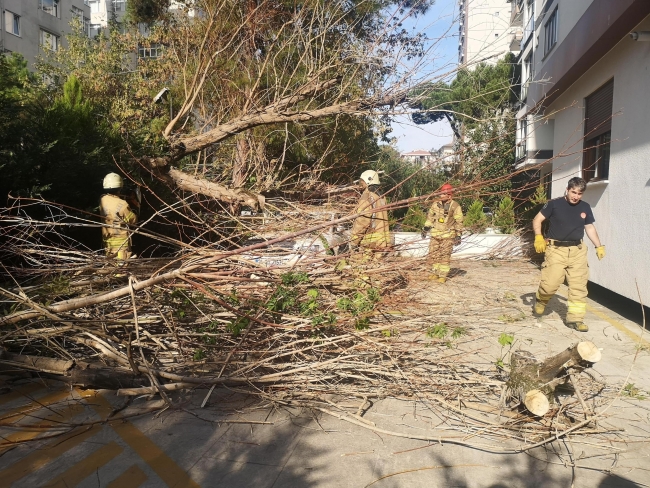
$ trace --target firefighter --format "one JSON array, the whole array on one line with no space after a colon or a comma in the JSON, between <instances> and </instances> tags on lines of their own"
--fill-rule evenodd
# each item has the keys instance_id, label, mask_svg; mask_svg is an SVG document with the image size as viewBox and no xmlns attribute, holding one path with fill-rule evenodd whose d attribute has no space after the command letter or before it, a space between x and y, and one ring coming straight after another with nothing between
<instances>
[{"instance_id":1,"label":"firefighter","mask_svg":"<svg viewBox=\"0 0 650 488\"><path fill-rule=\"evenodd\" d=\"M134 225L137 221L137 216L125 199L122 195L123 181L120 175L113 173L108 173L103 180L103 187L105 191L100 200L100 213L103 218L105 226L102 229L102 238L107 257L114 258L122 261L131 258L131 239L129 229L129 225Z\"/></svg>"},{"instance_id":2,"label":"firefighter","mask_svg":"<svg viewBox=\"0 0 650 488\"><path fill-rule=\"evenodd\" d=\"M546 305L566 278L568 290L566 325L578 331L587 332L589 327L583 322L586 311L587 283L589 276L587 257L587 245L582 241L585 232L594 245L599 261L605 256L605 246L601 244L598 234L594 225L595 220L590 205L581 200L586 187L585 179L574 177L569 180L564 196L548 201L533 220L533 228L535 235L534 247L537 253L546 253L541 272L541 277L533 312L538 317L544 313ZM549 219L549 226L546 238L542 235L542 221Z\"/></svg>"},{"instance_id":3,"label":"firefighter","mask_svg":"<svg viewBox=\"0 0 650 488\"><path fill-rule=\"evenodd\" d=\"M429 258L432 264L432 275L428 278L442 283L446 282L450 269L450 261L455 239L462 233L463 214L460 205L452 199L453 189L452 185L447 183L440 188L440 198L433 203L428 213L422 233L424 239L428 232L431 237L429 247Z\"/></svg>"},{"instance_id":4,"label":"firefighter","mask_svg":"<svg viewBox=\"0 0 650 488\"><path fill-rule=\"evenodd\" d=\"M375 259L379 259L390 245L389 223L386 209L374 211L374 209L386 205L386 200L377 193L380 182L378 172L368 169L361 174L359 183L363 192L354 211L355 214L361 214L355 219L352 230L351 244L355 247L359 247L367 259L371 256Z\"/></svg>"}]
</instances>

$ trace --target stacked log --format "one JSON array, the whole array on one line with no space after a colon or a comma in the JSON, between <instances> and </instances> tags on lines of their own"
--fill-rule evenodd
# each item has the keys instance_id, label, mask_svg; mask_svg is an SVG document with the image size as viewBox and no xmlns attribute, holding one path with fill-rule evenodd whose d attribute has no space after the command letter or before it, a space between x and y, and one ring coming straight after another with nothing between
<instances>
[{"instance_id":1,"label":"stacked log","mask_svg":"<svg viewBox=\"0 0 650 488\"><path fill-rule=\"evenodd\" d=\"M516 351L511 354L510 374L507 384L510 396L517 398L526 408L530 412L537 416L544 416L550 410L550 402L558 385L570 381L570 374L580 372L590 367L601 359L601 352L592 342L583 341L541 362L527 351Z\"/></svg>"}]
</instances>

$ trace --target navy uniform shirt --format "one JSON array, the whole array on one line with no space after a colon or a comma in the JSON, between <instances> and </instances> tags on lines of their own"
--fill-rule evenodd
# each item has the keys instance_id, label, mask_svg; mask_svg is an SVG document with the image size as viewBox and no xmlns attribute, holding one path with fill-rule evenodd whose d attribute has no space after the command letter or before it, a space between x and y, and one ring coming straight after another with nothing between
<instances>
[{"instance_id":1,"label":"navy uniform shirt","mask_svg":"<svg viewBox=\"0 0 650 488\"><path fill-rule=\"evenodd\" d=\"M582 239L584 235L584 226L595 222L593 214L590 205L582 200L575 205L571 205L564 197L560 197L547 202L540 212L544 217L550 221L549 229L546 237L551 239L563 241L577 241Z\"/></svg>"}]
</instances>

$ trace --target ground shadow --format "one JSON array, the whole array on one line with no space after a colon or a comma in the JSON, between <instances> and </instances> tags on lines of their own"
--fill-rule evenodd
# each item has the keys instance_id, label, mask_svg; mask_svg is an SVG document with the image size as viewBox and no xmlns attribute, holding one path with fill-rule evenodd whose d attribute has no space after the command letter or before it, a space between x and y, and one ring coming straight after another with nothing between
<instances>
[{"instance_id":1,"label":"ground shadow","mask_svg":"<svg viewBox=\"0 0 650 488\"><path fill-rule=\"evenodd\" d=\"M449 272L448 276L451 280L451 278L459 277L467 275L467 271L463 269L457 268L451 268Z\"/></svg>"},{"instance_id":2,"label":"ground shadow","mask_svg":"<svg viewBox=\"0 0 650 488\"><path fill-rule=\"evenodd\" d=\"M564 320L566 316L567 312L567 308L566 299L556 294L552 297L547 306L542 316L542 318L547 316L555 312ZM532 307L534 306L536 297L536 293L533 292L520 295L520 298L525 305Z\"/></svg>"}]
</instances>

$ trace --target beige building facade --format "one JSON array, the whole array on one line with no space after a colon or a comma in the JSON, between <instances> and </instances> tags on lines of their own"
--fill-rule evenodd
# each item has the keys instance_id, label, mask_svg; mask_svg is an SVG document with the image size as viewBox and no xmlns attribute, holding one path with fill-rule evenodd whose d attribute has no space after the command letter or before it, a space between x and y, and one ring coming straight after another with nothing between
<instances>
[{"instance_id":1,"label":"beige building facade","mask_svg":"<svg viewBox=\"0 0 650 488\"><path fill-rule=\"evenodd\" d=\"M511 18L512 4L507 0L458 0L459 33L458 60L460 66L465 65L470 69L480 62L494 63L511 51L511 39L512 35Z\"/></svg>"}]
</instances>

